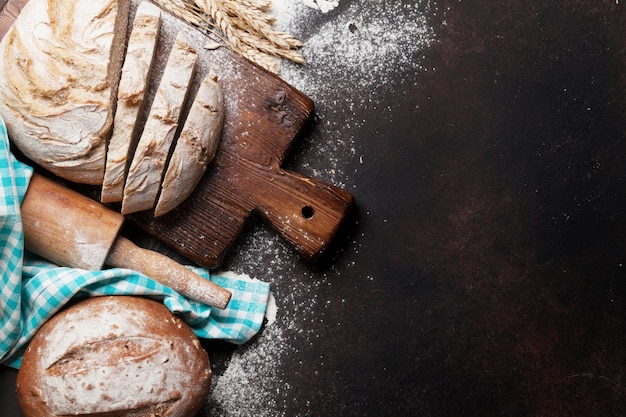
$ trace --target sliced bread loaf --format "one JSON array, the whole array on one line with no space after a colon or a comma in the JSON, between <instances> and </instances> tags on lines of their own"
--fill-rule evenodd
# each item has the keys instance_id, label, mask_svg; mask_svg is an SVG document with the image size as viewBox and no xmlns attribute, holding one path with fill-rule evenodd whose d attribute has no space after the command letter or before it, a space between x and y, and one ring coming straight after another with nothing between
<instances>
[{"instance_id":1,"label":"sliced bread loaf","mask_svg":"<svg viewBox=\"0 0 626 417\"><path fill-rule=\"evenodd\" d=\"M130 35L117 96L118 102L114 120L112 136L109 140L106 157L106 165L101 194L101 201L106 203L122 201L125 177L128 169L128 163L132 158L132 153L136 145L139 114L142 109L154 60L160 26L161 10L153 4L144 0L137 8Z\"/></svg>"},{"instance_id":2,"label":"sliced bread loaf","mask_svg":"<svg viewBox=\"0 0 626 417\"><path fill-rule=\"evenodd\" d=\"M215 74L210 73L203 79L177 141L164 178L161 191L155 210L155 216L160 216L172 210L188 197L194 190L204 174L208 165L215 156L221 134L224 121L224 107L222 91Z\"/></svg>"},{"instance_id":3,"label":"sliced bread loaf","mask_svg":"<svg viewBox=\"0 0 626 417\"><path fill-rule=\"evenodd\" d=\"M197 52L187 39L183 32L179 32L176 38L169 56L146 122L130 166L125 185L121 211L125 214L146 210L154 208L172 143L177 130L181 113L197 63Z\"/></svg>"}]
</instances>

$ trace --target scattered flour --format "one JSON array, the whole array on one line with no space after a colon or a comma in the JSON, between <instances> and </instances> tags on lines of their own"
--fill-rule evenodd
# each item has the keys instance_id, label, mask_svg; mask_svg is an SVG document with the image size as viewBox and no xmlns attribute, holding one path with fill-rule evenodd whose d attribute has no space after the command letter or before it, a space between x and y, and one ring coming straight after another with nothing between
<instances>
[{"instance_id":1,"label":"scattered flour","mask_svg":"<svg viewBox=\"0 0 626 417\"><path fill-rule=\"evenodd\" d=\"M270 411L276 407L278 399L274 396L276 391L288 392L290 388L288 383L284 381L279 371L278 361L289 349L286 339L281 328L276 326L271 326L261 333L258 340L254 343L240 347L233 355L225 372L221 375L213 375L214 384L205 411L205 417L218 417L281 416Z\"/></svg>"},{"instance_id":2,"label":"scattered flour","mask_svg":"<svg viewBox=\"0 0 626 417\"><path fill-rule=\"evenodd\" d=\"M302 0L303 4L311 8L320 10L325 13L337 7L339 3L339 1L316 0Z\"/></svg>"},{"instance_id":3,"label":"scattered flour","mask_svg":"<svg viewBox=\"0 0 626 417\"><path fill-rule=\"evenodd\" d=\"M249 233L241 234L240 248L224 266L228 270L244 270L271 283L273 287L266 315L267 321L257 336L250 342L236 349L222 375L214 374L212 388L203 416L208 417L280 417L287 416L285 408L289 406L291 388L282 365L287 361L298 361L298 347L305 343L315 343L318 336L310 329L319 322L317 293L323 284L310 273L294 273L293 266L297 261L297 255L273 230L263 224L253 224Z\"/></svg>"},{"instance_id":4,"label":"scattered flour","mask_svg":"<svg viewBox=\"0 0 626 417\"><path fill-rule=\"evenodd\" d=\"M343 3L302 0L274 0L271 12L276 17L276 27L304 41L302 52L308 62L304 65L284 63L279 76L314 100L316 110L314 127L303 140L308 145L298 151L298 159L291 168L301 173L350 190L354 183L352 167L359 164L357 131L366 123L355 116L363 107L377 111L387 111L379 106L381 85L393 83L419 83L421 74L431 69L422 67L423 58L432 44L436 42L434 30L429 24L429 18L437 9L433 1L417 0L409 4L379 0L355 0ZM294 267L298 262L298 257L290 246L267 225L258 221L240 236L237 250L223 267L232 270L240 270L271 283L274 299L270 301L266 315L267 322L255 339L236 350L222 375L214 375L212 391L204 417L255 416L285 417L293 401L286 371L293 374L293 369L285 369L288 363L298 363L299 348L313 347L322 335L316 333L324 319L324 313L331 300L319 300L320 290L328 290L342 272L333 266L322 274ZM402 91L403 85L387 85L386 89ZM314 403L304 415L317 415ZM344 85L327 80L345 80ZM315 161L320 166L310 166L308 161ZM326 13L332 5L333 13Z\"/></svg>"},{"instance_id":5,"label":"scattered flour","mask_svg":"<svg viewBox=\"0 0 626 417\"><path fill-rule=\"evenodd\" d=\"M403 92L407 86L419 83L423 72L434 70L421 65L430 46L436 41L434 30L428 21L438 6L429 0L418 0L411 3L358 0L343 4L331 14L323 15L299 2L284 0L274 0L273 12L277 28L293 35L303 41L302 54L308 63L301 65L284 62L281 67L279 76L314 100L316 107L316 129L310 138L314 144L307 151L314 155L302 155L303 165L296 167L304 174L347 188L352 181L354 172L346 168L358 164L358 145L355 141L355 133L366 121L356 117L356 110L367 108L369 113L384 112L384 108L379 107L381 90ZM306 165L306 160L318 160L327 160L325 171ZM345 80L344 84L328 80ZM352 161L346 161L346 155L352 156Z\"/></svg>"},{"instance_id":6,"label":"scattered flour","mask_svg":"<svg viewBox=\"0 0 626 417\"><path fill-rule=\"evenodd\" d=\"M373 92L382 85L390 82L400 74L414 82L419 81L419 74L426 69L422 65L424 53L435 40L434 30L428 23L429 16L437 7L430 2L422 0L410 3L360 0L351 2L340 14L325 17L320 20L319 27L314 33L307 35L316 12L296 3L288 2L287 7L283 4L285 0L275 1L274 12L278 28L304 41L302 52L307 62L304 66L285 64L281 70L281 77L316 100L336 100L343 94L355 96L351 99ZM338 84L327 80L345 79L344 88L337 91Z\"/></svg>"}]
</instances>

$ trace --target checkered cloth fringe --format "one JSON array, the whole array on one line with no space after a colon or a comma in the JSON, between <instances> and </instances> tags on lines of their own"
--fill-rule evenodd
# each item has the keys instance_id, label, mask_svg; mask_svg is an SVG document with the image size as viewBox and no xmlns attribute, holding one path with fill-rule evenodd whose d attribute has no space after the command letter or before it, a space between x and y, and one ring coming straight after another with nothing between
<instances>
[{"instance_id":1,"label":"checkered cloth fringe","mask_svg":"<svg viewBox=\"0 0 626 417\"><path fill-rule=\"evenodd\" d=\"M10 150L5 124L0 118L0 269L2 276L0 283L0 363L16 368L20 366L23 352L31 339L43 323L70 301L81 298L108 295L131 295L149 297L161 301L166 307L186 321L199 338L226 340L236 344L243 344L255 335L262 325L269 295L269 285L265 282L231 274L213 275L201 268L192 268L200 275L231 291L233 297L225 310L219 310L186 298L168 287L132 270L116 268L99 271L88 271L57 266L25 251L20 206L32 175L32 168L15 159Z\"/></svg>"}]
</instances>

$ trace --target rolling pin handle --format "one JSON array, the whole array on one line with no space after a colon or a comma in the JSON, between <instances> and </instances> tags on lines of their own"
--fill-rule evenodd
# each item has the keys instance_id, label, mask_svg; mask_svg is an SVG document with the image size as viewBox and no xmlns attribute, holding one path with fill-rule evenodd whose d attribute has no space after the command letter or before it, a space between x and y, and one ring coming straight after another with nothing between
<instances>
[{"instance_id":1,"label":"rolling pin handle","mask_svg":"<svg viewBox=\"0 0 626 417\"><path fill-rule=\"evenodd\" d=\"M116 267L133 269L176 291L185 296L208 305L221 309L226 308L232 296L231 292L204 278L170 258L157 252L139 247L126 238L119 236L114 243L107 257L106 263L111 266Z\"/></svg>"}]
</instances>

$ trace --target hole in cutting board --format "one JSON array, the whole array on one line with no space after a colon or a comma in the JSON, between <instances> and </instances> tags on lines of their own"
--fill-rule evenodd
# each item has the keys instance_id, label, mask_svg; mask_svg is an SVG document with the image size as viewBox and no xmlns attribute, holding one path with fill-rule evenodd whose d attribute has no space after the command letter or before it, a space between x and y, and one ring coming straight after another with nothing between
<instances>
[{"instance_id":1,"label":"hole in cutting board","mask_svg":"<svg viewBox=\"0 0 626 417\"><path fill-rule=\"evenodd\" d=\"M304 218L309 219L313 217L315 213L315 211L312 207L307 205L307 206L302 207L301 213Z\"/></svg>"}]
</instances>

